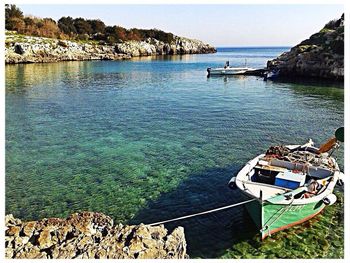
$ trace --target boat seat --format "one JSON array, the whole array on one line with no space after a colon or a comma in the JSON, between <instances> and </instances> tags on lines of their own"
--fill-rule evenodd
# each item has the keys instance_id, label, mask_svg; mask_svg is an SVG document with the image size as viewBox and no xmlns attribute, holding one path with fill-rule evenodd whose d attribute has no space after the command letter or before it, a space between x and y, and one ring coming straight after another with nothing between
<instances>
[{"instance_id":1,"label":"boat seat","mask_svg":"<svg viewBox=\"0 0 350 263\"><path fill-rule=\"evenodd\" d=\"M325 168L321 167L310 166L308 169L308 174L312 177L320 179L326 178L332 175L333 173L334 172L330 170Z\"/></svg>"},{"instance_id":2,"label":"boat seat","mask_svg":"<svg viewBox=\"0 0 350 263\"><path fill-rule=\"evenodd\" d=\"M321 167L309 166L308 169L308 175L312 177L322 179L331 176L333 173L334 172L326 168ZM294 163L287 161L277 159L273 159L270 161L271 165L279 167L287 168L289 170L297 170L302 171L304 167L304 164Z\"/></svg>"},{"instance_id":3,"label":"boat seat","mask_svg":"<svg viewBox=\"0 0 350 263\"><path fill-rule=\"evenodd\" d=\"M276 159L272 159L270 162L272 166L275 166L285 168L289 170L297 170L302 171L304 167L304 165L299 163L294 163L287 161Z\"/></svg>"}]
</instances>

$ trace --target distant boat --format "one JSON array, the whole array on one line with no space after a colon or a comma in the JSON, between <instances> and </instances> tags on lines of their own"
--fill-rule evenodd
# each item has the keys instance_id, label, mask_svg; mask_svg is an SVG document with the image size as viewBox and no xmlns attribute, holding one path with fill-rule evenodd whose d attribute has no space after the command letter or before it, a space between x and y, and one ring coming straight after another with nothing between
<instances>
[{"instance_id":1,"label":"distant boat","mask_svg":"<svg viewBox=\"0 0 350 263\"><path fill-rule=\"evenodd\" d=\"M251 198L255 198L256 200L247 204L246 207L254 222L260 230L262 239L274 233L301 223L306 221L320 213L327 205L331 205L336 202L337 197L333 194L333 190L336 184L342 185L342 179L344 175L340 170L336 161L331 155L339 146L338 140L344 142L344 129L343 127L336 130L336 137L332 138L326 143L319 148L314 147L312 140L303 145L295 145L275 146L271 147L265 154L261 154L248 162L229 183L230 188L237 188Z\"/></svg>"},{"instance_id":2,"label":"distant boat","mask_svg":"<svg viewBox=\"0 0 350 263\"><path fill-rule=\"evenodd\" d=\"M280 71L281 70L274 69L274 70L264 73L264 78L265 82L267 80L274 80L278 78Z\"/></svg>"},{"instance_id":3,"label":"distant boat","mask_svg":"<svg viewBox=\"0 0 350 263\"><path fill-rule=\"evenodd\" d=\"M213 75L238 75L243 74L248 71L252 71L256 69L252 68L246 67L230 67L229 65L229 61L226 61L225 65L224 67L214 68L207 68L208 76Z\"/></svg>"}]
</instances>

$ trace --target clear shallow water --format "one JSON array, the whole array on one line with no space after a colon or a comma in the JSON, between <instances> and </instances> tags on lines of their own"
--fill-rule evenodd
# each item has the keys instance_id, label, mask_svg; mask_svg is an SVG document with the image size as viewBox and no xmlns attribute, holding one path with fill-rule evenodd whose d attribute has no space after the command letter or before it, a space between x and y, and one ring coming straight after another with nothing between
<instances>
[{"instance_id":1,"label":"clear shallow water","mask_svg":"<svg viewBox=\"0 0 350 263\"><path fill-rule=\"evenodd\" d=\"M301 143L312 137L317 145L326 140L336 128L343 125L344 91L337 87L312 83L298 84L265 82L255 77L206 78L206 67L220 65L229 59L232 66L243 65L246 57L249 67L263 67L267 60L283 52L287 48L251 49L221 49L217 54L176 56L157 58L144 58L127 61L64 62L60 63L6 66L6 212L24 219L35 219L45 217L64 217L73 212L88 210L103 212L124 223L148 223L234 203L243 199L239 194L228 189L227 182L244 163L273 144L280 143ZM253 226L243 208L239 208L167 225L169 229L181 224L185 228L190 256L217 257L234 242L237 235L251 231ZM341 150L339 163L343 164Z\"/></svg>"}]
</instances>

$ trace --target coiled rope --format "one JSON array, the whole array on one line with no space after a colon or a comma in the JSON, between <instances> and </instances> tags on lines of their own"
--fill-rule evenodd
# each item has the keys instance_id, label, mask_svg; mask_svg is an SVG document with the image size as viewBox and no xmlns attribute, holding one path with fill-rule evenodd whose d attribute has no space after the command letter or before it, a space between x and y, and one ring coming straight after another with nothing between
<instances>
[{"instance_id":1,"label":"coiled rope","mask_svg":"<svg viewBox=\"0 0 350 263\"><path fill-rule=\"evenodd\" d=\"M175 218L167 220L157 222L149 224L146 224L152 226L162 224L171 222L185 219L197 216L211 213L227 209L244 204L251 202L257 199L253 198L253 199L247 200L239 203L233 204L226 206L201 212L193 214Z\"/></svg>"}]
</instances>

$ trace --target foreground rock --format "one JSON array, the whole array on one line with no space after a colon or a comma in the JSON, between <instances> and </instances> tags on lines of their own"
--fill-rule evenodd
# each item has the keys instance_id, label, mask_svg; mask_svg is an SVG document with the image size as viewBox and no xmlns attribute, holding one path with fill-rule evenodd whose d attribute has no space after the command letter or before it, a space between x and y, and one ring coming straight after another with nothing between
<instances>
[{"instance_id":1,"label":"foreground rock","mask_svg":"<svg viewBox=\"0 0 350 263\"><path fill-rule=\"evenodd\" d=\"M69 61L92 60L114 60L129 59L132 57L158 55L192 54L203 53L211 53L216 52L215 48L200 41L179 37L175 37L173 42L169 44L150 38L144 41L128 41L123 43L119 43L113 46L104 44L88 43L81 43L65 40L60 40L40 37L24 36L13 33L7 32L6 37L5 61L7 64L48 62Z\"/></svg>"},{"instance_id":2,"label":"foreground rock","mask_svg":"<svg viewBox=\"0 0 350 263\"><path fill-rule=\"evenodd\" d=\"M303 41L299 44L272 61L268 61L267 66L270 70L275 68L280 69L280 75L290 77L314 77L341 80L344 78L344 14L340 19L329 22L321 31L313 35L308 39Z\"/></svg>"},{"instance_id":3,"label":"foreground rock","mask_svg":"<svg viewBox=\"0 0 350 263\"><path fill-rule=\"evenodd\" d=\"M22 222L21 220L14 218L11 214L6 216L5 223L5 248L6 258L20 258L24 259L47 258L74 259L74 258L93 259L103 259L107 258L122 259L141 259L146 258L151 259L155 258L164 259L180 259L187 258L184 231L182 227L176 228L171 234L167 234L167 230L162 226L148 226L143 224L135 226L113 225L113 220L109 217L101 213L83 212L73 214L66 219L54 218L45 219L38 221Z\"/></svg>"}]
</instances>

